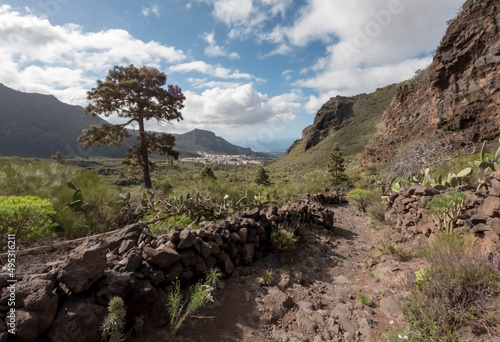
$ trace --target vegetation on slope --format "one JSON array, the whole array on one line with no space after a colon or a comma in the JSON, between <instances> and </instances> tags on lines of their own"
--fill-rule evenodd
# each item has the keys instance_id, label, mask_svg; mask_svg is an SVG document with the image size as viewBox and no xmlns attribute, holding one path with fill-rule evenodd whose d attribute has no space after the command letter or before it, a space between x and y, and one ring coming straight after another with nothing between
<instances>
[{"instance_id":1,"label":"vegetation on slope","mask_svg":"<svg viewBox=\"0 0 500 342\"><path fill-rule=\"evenodd\" d=\"M335 143L340 147L343 155L349 160L362 153L366 144L374 135L383 112L395 96L397 85L390 85L369 94L362 94L349 98L341 97L339 101L345 101L351 103L348 113L338 113L339 116L345 117L343 127L323 139L317 144L304 152L305 148L305 140L298 141L287 153L270 165L271 169L276 171L281 169L290 172L298 171L302 174L326 168L328 158L332 148Z\"/></svg>"}]
</instances>

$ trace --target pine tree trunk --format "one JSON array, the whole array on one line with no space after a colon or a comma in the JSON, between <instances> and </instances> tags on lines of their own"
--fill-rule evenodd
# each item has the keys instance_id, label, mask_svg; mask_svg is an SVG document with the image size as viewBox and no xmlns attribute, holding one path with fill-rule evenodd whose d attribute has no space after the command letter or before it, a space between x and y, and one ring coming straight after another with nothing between
<instances>
[{"instance_id":1,"label":"pine tree trunk","mask_svg":"<svg viewBox=\"0 0 500 342\"><path fill-rule=\"evenodd\" d=\"M143 178L146 188L148 189L152 188L152 185L150 175L149 165L148 152L147 150L148 146L147 139L147 135L145 131L143 119L138 120L139 126L140 140L140 144L139 151L140 161L143 173Z\"/></svg>"}]
</instances>

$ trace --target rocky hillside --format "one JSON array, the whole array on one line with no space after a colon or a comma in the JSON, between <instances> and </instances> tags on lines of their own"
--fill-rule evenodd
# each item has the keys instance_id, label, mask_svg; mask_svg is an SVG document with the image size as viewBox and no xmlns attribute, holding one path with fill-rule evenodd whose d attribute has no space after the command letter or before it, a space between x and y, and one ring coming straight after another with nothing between
<instances>
[{"instance_id":1,"label":"rocky hillside","mask_svg":"<svg viewBox=\"0 0 500 342\"><path fill-rule=\"evenodd\" d=\"M383 112L395 97L397 85L393 84L379 89L372 93L347 97L341 96L333 97L320 108L315 116L314 123L303 130L301 139L294 142L280 159L271 165L277 169L299 170L303 172L309 170L314 170L325 166L334 143L338 143L345 155L355 155L361 153L375 133Z\"/></svg>"},{"instance_id":2,"label":"rocky hillside","mask_svg":"<svg viewBox=\"0 0 500 342\"><path fill-rule=\"evenodd\" d=\"M380 126L373 140L366 146L363 156L363 163L388 161L399 147L415 139L428 138L436 134L446 135L454 149L458 149L470 142L479 143L484 139L492 140L500 134L500 50L500 6L497 0L474 1L470 0L463 5L463 11L452 20L437 50L431 65L412 79L399 86L396 99L384 112Z\"/></svg>"},{"instance_id":3,"label":"rocky hillside","mask_svg":"<svg viewBox=\"0 0 500 342\"><path fill-rule=\"evenodd\" d=\"M360 94L352 97L338 96L332 98L319 109L315 117L313 124L305 128L302 133L302 137L305 151L316 145L325 138L334 134L342 129L352 125L357 127L366 126L360 133L373 134L375 129L375 125L380 118L383 111L390 103L394 96L396 89L396 85L390 85L383 88L378 89L374 92L369 94ZM360 140L364 137L359 136Z\"/></svg>"}]
</instances>

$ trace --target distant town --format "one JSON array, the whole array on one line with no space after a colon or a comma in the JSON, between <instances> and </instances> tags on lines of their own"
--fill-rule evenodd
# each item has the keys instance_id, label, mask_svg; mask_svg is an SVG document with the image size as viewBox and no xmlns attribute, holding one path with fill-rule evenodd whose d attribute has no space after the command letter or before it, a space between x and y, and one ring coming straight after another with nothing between
<instances>
[{"instance_id":1,"label":"distant town","mask_svg":"<svg viewBox=\"0 0 500 342\"><path fill-rule=\"evenodd\" d=\"M204 152L196 151L202 157L194 157L182 158L181 161L186 162L190 162L208 164L226 164L237 165L252 164L263 165L263 162L258 160L253 159L249 156L243 155L229 155L209 154Z\"/></svg>"}]
</instances>

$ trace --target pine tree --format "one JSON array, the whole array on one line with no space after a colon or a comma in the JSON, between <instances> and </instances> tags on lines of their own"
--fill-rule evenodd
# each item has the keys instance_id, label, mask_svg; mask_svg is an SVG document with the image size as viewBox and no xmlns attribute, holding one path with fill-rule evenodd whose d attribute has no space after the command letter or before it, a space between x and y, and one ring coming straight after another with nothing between
<instances>
[{"instance_id":1,"label":"pine tree","mask_svg":"<svg viewBox=\"0 0 500 342\"><path fill-rule=\"evenodd\" d=\"M258 171L256 175L255 181L257 184L258 185L262 185L267 186L271 184L270 180L269 179L269 174L266 169L262 166L261 166Z\"/></svg>"},{"instance_id":2,"label":"pine tree","mask_svg":"<svg viewBox=\"0 0 500 342\"><path fill-rule=\"evenodd\" d=\"M128 67L116 66L110 70L104 81L98 80L97 87L87 92L87 99L92 101L84 110L86 114L110 116L116 114L126 122L119 124L112 124L106 123L101 126L92 126L88 129L84 130L78 139L84 147L97 146L101 144L107 144L111 146L120 146L125 138L132 136L126 128L131 125L138 125L138 144L130 148L126 156L129 164L140 166L146 188L152 188L150 170L152 163L149 159L149 154L155 151L174 158L178 159L178 152L174 151L175 137L169 134L158 134L146 131L145 124L148 120L153 120L159 123L169 122L173 120L179 121L183 119L180 112L183 107L184 96L178 86L168 85L168 89L162 88L166 83L166 75L153 68L145 67L139 68L132 65Z\"/></svg>"},{"instance_id":3,"label":"pine tree","mask_svg":"<svg viewBox=\"0 0 500 342\"><path fill-rule=\"evenodd\" d=\"M216 177L213 171L209 166L205 166L200 173L200 177L208 177L213 179L216 180Z\"/></svg>"},{"instance_id":4,"label":"pine tree","mask_svg":"<svg viewBox=\"0 0 500 342\"><path fill-rule=\"evenodd\" d=\"M328 172L330 173L334 185L338 185L341 181L347 180L347 176L344 174L345 170L344 163L344 159L341 152L340 147L335 143L333 147L329 158L328 167Z\"/></svg>"},{"instance_id":5,"label":"pine tree","mask_svg":"<svg viewBox=\"0 0 500 342\"><path fill-rule=\"evenodd\" d=\"M56 154L51 156L57 163L64 165L66 164L66 159L64 155L59 151L57 151Z\"/></svg>"}]
</instances>

